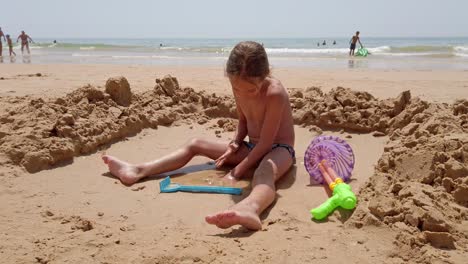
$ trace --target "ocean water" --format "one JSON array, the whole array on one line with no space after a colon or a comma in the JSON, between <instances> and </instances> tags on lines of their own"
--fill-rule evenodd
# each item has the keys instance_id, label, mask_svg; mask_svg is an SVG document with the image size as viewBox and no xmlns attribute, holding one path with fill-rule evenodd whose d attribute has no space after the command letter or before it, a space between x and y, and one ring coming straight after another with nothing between
<instances>
[{"instance_id":1,"label":"ocean water","mask_svg":"<svg viewBox=\"0 0 468 264\"><path fill-rule=\"evenodd\" d=\"M263 43L273 67L348 68L393 69L415 69L419 70L430 69L468 69L468 37L452 38L367 38L363 36L360 41L369 50L370 54L367 58L352 57L348 56L349 48L349 38L308 38L248 39ZM31 45L31 55L25 60L20 56L13 62L20 63L24 62L46 64L50 63L93 64L167 65L202 65L223 66L233 46L244 39L181 39L162 38L160 39L57 39L57 44L53 44L53 39L35 39L36 43ZM8 57L4 56L3 63L11 63ZM14 46L16 53L20 54L20 46ZM325 40L327 45L322 45Z\"/></svg>"}]
</instances>

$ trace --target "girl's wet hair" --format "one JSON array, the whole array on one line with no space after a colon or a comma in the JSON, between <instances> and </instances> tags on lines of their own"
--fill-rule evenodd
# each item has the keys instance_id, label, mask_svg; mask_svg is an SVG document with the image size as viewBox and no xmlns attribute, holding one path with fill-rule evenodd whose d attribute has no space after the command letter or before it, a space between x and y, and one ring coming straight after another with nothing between
<instances>
[{"instance_id":1,"label":"girl's wet hair","mask_svg":"<svg viewBox=\"0 0 468 264\"><path fill-rule=\"evenodd\" d=\"M256 42L250 41L245 41L239 43L234 47L229 56L226 66L226 73L231 76L239 76L243 78L256 78L265 79L270 73L270 69L267 55L263 45Z\"/></svg>"}]
</instances>

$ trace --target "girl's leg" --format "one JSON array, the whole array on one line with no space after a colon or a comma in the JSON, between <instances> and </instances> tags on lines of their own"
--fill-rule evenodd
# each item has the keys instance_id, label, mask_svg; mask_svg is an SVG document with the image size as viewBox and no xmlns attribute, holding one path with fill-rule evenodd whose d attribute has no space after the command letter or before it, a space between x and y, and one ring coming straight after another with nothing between
<instances>
[{"instance_id":1,"label":"girl's leg","mask_svg":"<svg viewBox=\"0 0 468 264\"><path fill-rule=\"evenodd\" d=\"M189 162L193 157L198 155L205 156L212 159L216 159L226 152L229 142L207 140L195 138L173 152L159 159L150 162L139 164L131 164L120 160L112 156L106 155L102 157L105 164L108 165L110 173L120 179L125 185L130 185L145 177L152 175L156 175L181 168ZM226 164L237 164L245 158L248 154L248 150L245 146L241 146L237 152L227 160Z\"/></svg>"},{"instance_id":2,"label":"girl's leg","mask_svg":"<svg viewBox=\"0 0 468 264\"><path fill-rule=\"evenodd\" d=\"M239 224L249 229L258 230L262 228L262 225L259 216L274 200L276 196L276 191L275 182L283 175L287 172L293 163L291 155L285 148L275 148L263 158L255 172L252 184L253 188L249 196L228 210L220 212L216 214L207 216L205 219L209 224L213 224L221 228L227 228L231 226Z\"/></svg>"}]
</instances>

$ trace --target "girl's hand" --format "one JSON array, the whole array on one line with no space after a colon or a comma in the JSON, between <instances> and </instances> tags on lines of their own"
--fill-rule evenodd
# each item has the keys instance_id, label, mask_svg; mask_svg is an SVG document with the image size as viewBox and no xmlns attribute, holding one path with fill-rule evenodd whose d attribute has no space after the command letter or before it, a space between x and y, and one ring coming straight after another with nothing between
<instances>
[{"instance_id":1,"label":"girl's hand","mask_svg":"<svg viewBox=\"0 0 468 264\"><path fill-rule=\"evenodd\" d=\"M223 178L223 179L228 180L235 181L238 179L233 175L233 171L232 170L228 172Z\"/></svg>"},{"instance_id":2,"label":"girl's hand","mask_svg":"<svg viewBox=\"0 0 468 264\"><path fill-rule=\"evenodd\" d=\"M216 168L218 168L222 167L228 158L235 153L239 149L239 145L237 142L233 141L230 142L226 151L226 152L217 159L215 161Z\"/></svg>"},{"instance_id":3,"label":"girl's hand","mask_svg":"<svg viewBox=\"0 0 468 264\"><path fill-rule=\"evenodd\" d=\"M229 186L235 186L235 185L238 180L238 178L233 175L233 171L232 170L226 174L222 179L225 184Z\"/></svg>"},{"instance_id":4,"label":"girl's hand","mask_svg":"<svg viewBox=\"0 0 468 264\"><path fill-rule=\"evenodd\" d=\"M239 170L239 167L236 167L234 168L225 175L224 178L230 178L238 180L238 179L242 178L243 174L244 173Z\"/></svg>"}]
</instances>

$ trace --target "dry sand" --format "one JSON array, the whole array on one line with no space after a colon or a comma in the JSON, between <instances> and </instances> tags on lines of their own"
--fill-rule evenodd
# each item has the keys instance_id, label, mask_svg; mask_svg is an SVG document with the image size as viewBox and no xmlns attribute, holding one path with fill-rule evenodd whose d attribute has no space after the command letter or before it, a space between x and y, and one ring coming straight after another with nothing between
<instances>
[{"instance_id":1,"label":"dry sand","mask_svg":"<svg viewBox=\"0 0 468 264\"><path fill-rule=\"evenodd\" d=\"M125 76L131 84L133 91L144 91L154 86L154 79L170 74L177 77L182 86L189 86L198 91L204 90L210 93L214 92L218 94L231 95L229 81L225 78L222 67L170 66L142 66L120 65L54 65L0 64L0 96L19 96L27 95L52 96L62 96L88 83L94 86L103 86L108 78L114 76ZM369 92L377 98L395 97L402 91L411 90L412 95L424 100L451 103L457 98L468 98L468 71L455 71L429 70L425 71L375 70L362 70L358 69L340 70L326 70L303 68L272 68L273 75L280 79L285 87L292 88L318 87L326 92L338 86ZM40 77L35 75L41 73Z\"/></svg>"},{"instance_id":2,"label":"dry sand","mask_svg":"<svg viewBox=\"0 0 468 264\"><path fill-rule=\"evenodd\" d=\"M199 68L65 65L0 65L0 139L0 174L3 183L0 187L0 256L4 263L320 263L464 263L468 252L468 101L466 72L322 71L303 69L276 69L275 73L289 89L296 129L297 165L278 184L278 200L262 217L264 230L254 233L239 227L222 230L204 223L204 216L228 207L243 198L226 195L181 193L159 194L159 175L127 188L109 175L100 158L102 150L131 162L146 161L172 151L192 137L207 137L228 140L236 124L234 105L221 69ZM336 210L325 222L312 222L308 211L328 198L324 187L311 185L303 164L303 154L311 139L320 133L334 134L346 139L356 153L356 166L351 184L360 199L355 211ZM217 177L208 159L199 157L193 160L188 167L174 173L192 173L173 180L180 182L200 182ZM248 194L248 180L240 184ZM167 72L179 78L163 77ZM127 76L123 78L107 79L117 75Z\"/></svg>"}]
</instances>

